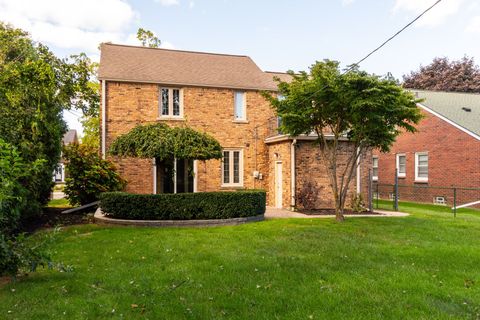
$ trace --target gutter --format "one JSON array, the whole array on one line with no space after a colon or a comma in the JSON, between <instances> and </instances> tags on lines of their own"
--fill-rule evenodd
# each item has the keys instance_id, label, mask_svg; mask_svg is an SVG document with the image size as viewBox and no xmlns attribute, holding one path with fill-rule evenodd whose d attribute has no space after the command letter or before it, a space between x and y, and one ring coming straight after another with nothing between
<instances>
[{"instance_id":1,"label":"gutter","mask_svg":"<svg viewBox=\"0 0 480 320\"><path fill-rule=\"evenodd\" d=\"M359 155L357 159L356 166L357 164L356 173L356 193L359 194L360 194L361 190L361 178L360 176L361 172L360 165L360 161L361 155ZM357 148L357 154L361 151L359 150L361 149Z\"/></svg>"},{"instance_id":2,"label":"gutter","mask_svg":"<svg viewBox=\"0 0 480 320\"><path fill-rule=\"evenodd\" d=\"M101 147L102 159L106 159L106 140L105 142L106 136L106 80L102 80L102 136Z\"/></svg>"},{"instance_id":3,"label":"gutter","mask_svg":"<svg viewBox=\"0 0 480 320\"><path fill-rule=\"evenodd\" d=\"M290 153L291 157L290 162L291 160L291 178L290 176L291 182L291 207L292 211L295 208L296 204L296 173L295 169L296 159L296 153L295 155L296 150L295 148L297 141L296 137L292 142L291 145L291 151Z\"/></svg>"}]
</instances>

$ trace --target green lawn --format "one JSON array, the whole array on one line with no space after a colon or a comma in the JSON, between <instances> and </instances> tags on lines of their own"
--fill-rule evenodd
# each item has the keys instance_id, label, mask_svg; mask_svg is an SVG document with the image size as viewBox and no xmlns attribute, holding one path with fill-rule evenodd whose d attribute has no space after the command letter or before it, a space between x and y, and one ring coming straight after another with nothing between
<instances>
[{"instance_id":1,"label":"green lawn","mask_svg":"<svg viewBox=\"0 0 480 320\"><path fill-rule=\"evenodd\" d=\"M71 207L71 206L69 202L66 198L61 198L63 199L53 199L48 202L48 207L59 208L66 208Z\"/></svg>"},{"instance_id":2,"label":"green lawn","mask_svg":"<svg viewBox=\"0 0 480 320\"><path fill-rule=\"evenodd\" d=\"M86 225L64 229L54 249L55 260L73 265L75 271L68 273L41 271L0 289L0 319L301 319L412 319L453 318L480 319L480 215L473 211L464 210L454 219L448 212L404 204L400 209L417 212L407 218L351 218L340 224L328 219L275 220L233 227L169 229L105 227Z\"/></svg>"}]
</instances>

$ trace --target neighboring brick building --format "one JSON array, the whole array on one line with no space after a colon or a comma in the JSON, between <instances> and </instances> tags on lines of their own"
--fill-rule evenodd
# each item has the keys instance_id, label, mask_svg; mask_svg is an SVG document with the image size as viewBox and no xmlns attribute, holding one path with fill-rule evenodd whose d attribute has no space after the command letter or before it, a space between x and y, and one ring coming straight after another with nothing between
<instances>
[{"instance_id":1,"label":"neighboring brick building","mask_svg":"<svg viewBox=\"0 0 480 320\"><path fill-rule=\"evenodd\" d=\"M126 133L139 124L155 123L160 121L172 126L187 125L196 130L209 133L218 140L224 149L224 159L204 161L178 161L170 163L157 163L153 160L113 158L121 174L128 182L127 191L138 193L193 192L259 188L267 190L267 205L288 208L296 205L295 196L304 181L315 180L322 188L317 202L319 207L333 207L333 202L325 172L316 153L311 136L291 137L277 133L277 119L268 101L263 98L261 91L275 92L277 88L273 76L288 79L288 74L264 72L247 56L230 55L159 49L109 44L102 44L99 74L102 95L101 112L101 152L105 156L112 141L120 135ZM365 196L367 185L367 172L370 165L370 155L361 166L359 178L352 183L353 192L357 187ZM174 171L174 180L165 178ZM349 148L349 144L345 142L344 148Z\"/></svg>"},{"instance_id":2,"label":"neighboring brick building","mask_svg":"<svg viewBox=\"0 0 480 320\"><path fill-rule=\"evenodd\" d=\"M411 188L403 187L400 191L400 200L411 200L425 202L434 202L452 204L454 194L451 189L438 187L480 188L480 94L454 93L414 90L416 97L425 100L418 104L425 117L417 127L418 132L414 134L405 133L400 135L388 154L374 152L374 162L378 172L378 184L394 184L395 168L399 169L399 185L416 186ZM472 190L457 190L458 203L480 200L480 191ZM426 186L433 188L414 188Z\"/></svg>"}]
</instances>

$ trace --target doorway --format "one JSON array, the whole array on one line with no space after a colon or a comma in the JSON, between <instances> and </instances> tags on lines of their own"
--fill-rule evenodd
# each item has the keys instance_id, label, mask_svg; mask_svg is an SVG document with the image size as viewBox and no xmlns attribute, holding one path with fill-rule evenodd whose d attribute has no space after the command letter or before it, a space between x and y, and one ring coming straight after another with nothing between
<instances>
[{"instance_id":1,"label":"doorway","mask_svg":"<svg viewBox=\"0 0 480 320\"><path fill-rule=\"evenodd\" d=\"M282 166L282 162L278 161L276 162L275 163L275 182L274 186L275 190L275 207L278 208L282 208L283 206L282 200L283 198L283 185Z\"/></svg>"},{"instance_id":2,"label":"doorway","mask_svg":"<svg viewBox=\"0 0 480 320\"><path fill-rule=\"evenodd\" d=\"M167 193L181 193L194 192L194 161L191 159L171 159L160 161L157 158L156 163L156 194Z\"/></svg>"}]
</instances>

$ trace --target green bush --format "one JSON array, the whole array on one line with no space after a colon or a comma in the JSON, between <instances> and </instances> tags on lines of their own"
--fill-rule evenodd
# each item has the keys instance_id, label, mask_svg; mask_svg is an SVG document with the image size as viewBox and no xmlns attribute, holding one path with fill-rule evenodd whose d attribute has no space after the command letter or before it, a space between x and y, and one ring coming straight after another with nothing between
<instances>
[{"instance_id":1,"label":"green bush","mask_svg":"<svg viewBox=\"0 0 480 320\"><path fill-rule=\"evenodd\" d=\"M111 161L101 159L93 148L84 145L72 144L64 148L64 155L66 166L66 172L67 176L64 191L70 203L74 205L79 204L84 205L98 200L98 196L103 192L112 191L119 191L124 188L125 182L116 171L115 167Z\"/></svg>"},{"instance_id":2,"label":"green bush","mask_svg":"<svg viewBox=\"0 0 480 320\"><path fill-rule=\"evenodd\" d=\"M265 213L266 200L266 195L265 191L255 190L250 191L234 192L211 192L168 194L132 194L121 192L117 192L103 193L100 197L100 206L105 215L109 217L123 219L146 220L183 220L206 219L222 219L255 216L260 215Z\"/></svg>"}]
</instances>

